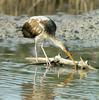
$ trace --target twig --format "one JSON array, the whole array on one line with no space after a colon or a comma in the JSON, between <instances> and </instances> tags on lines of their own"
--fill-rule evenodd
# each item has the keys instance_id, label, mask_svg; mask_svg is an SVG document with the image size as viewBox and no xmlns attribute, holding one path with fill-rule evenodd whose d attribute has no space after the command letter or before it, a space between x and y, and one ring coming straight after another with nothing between
<instances>
[{"instance_id":1,"label":"twig","mask_svg":"<svg viewBox=\"0 0 99 100\"><path fill-rule=\"evenodd\" d=\"M60 55L57 55L57 56L50 58L49 59L50 62L53 63L58 64L69 65L73 66L74 64L72 60L62 58ZM33 64L38 64L36 65L41 64L46 64L46 58L42 57L38 57L38 62L36 62L36 58L34 57L26 57L25 59L29 61ZM80 56L80 61L75 61L75 62L79 68L83 68L84 67L88 68L92 70L97 70L95 68L90 65L88 65L88 61L84 61Z\"/></svg>"}]
</instances>

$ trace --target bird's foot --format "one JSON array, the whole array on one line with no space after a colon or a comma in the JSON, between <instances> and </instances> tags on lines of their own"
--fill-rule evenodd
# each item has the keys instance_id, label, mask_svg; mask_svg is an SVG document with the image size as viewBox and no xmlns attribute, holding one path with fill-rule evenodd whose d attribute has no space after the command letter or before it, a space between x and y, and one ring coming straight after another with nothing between
<instances>
[{"instance_id":1,"label":"bird's foot","mask_svg":"<svg viewBox=\"0 0 99 100\"><path fill-rule=\"evenodd\" d=\"M52 66L50 61L48 59L46 62L46 69L50 68Z\"/></svg>"},{"instance_id":2,"label":"bird's foot","mask_svg":"<svg viewBox=\"0 0 99 100\"><path fill-rule=\"evenodd\" d=\"M51 66L51 62L49 60L47 63L48 68L49 67Z\"/></svg>"}]
</instances>

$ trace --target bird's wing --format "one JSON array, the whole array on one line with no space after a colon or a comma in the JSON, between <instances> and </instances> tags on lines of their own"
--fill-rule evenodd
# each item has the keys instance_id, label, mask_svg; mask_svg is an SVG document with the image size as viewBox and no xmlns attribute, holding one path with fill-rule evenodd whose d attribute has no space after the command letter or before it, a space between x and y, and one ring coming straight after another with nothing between
<instances>
[{"instance_id":1,"label":"bird's wing","mask_svg":"<svg viewBox=\"0 0 99 100\"><path fill-rule=\"evenodd\" d=\"M45 24L47 21L48 20L44 20L36 18L35 19L33 18L28 19L30 20L26 20L28 21L24 24L22 29L24 37L31 38L35 38L35 36L37 36L43 33L45 33Z\"/></svg>"},{"instance_id":2,"label":"bird's wing","mask_svg":"<svg viewBox=\"0 0 99 100\"><path fill-rule=\"evenodd\" d=\"M44 25L41 23L42 22L37 19L32 19L32 20L28 22L30 26L30 28L32 32L37 34L38 35L44 32L45 28L44 30Z\"/></svg>"}]
</instances>

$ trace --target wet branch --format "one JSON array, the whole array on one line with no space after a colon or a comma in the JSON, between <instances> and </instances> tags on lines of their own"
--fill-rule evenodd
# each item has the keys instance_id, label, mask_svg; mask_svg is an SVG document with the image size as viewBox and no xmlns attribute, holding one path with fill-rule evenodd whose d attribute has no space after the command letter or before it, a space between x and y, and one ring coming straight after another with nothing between
<instances>
[{"instance_id":1,"label":"wet branch","mask_svg":"<svg viewBox=\"0 0 99 100\"><path fill-rule=\"evenodd\" d=\"M57 56L49 58L49 61L52 63L65 65L69 65L73 66L74 64L72 60L63 58L59 55L57 55ZM29 61L33 64L38 64L36 65L41 64L46 64L46 58L42 57L38 57L38 62L36 62L36 58L34 57L26 57L28 58L24 58ZM88 61L84 61L80 56L80 61L75 61L76 65L80 67L84 67L94 70L92 69L96 69L94 68L90 65L88 65Z\"/></svg>"}]
</instances>

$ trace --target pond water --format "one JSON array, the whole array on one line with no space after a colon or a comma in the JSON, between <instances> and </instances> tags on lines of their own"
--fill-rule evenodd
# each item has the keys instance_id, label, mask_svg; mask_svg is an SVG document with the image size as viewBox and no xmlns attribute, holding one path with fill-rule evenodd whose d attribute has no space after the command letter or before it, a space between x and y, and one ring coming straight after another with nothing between
<instances>
[{"instance_id":1,"label":"pond water","mask_svg":"<svg viewBox=\"0 0 99 100\"><path fill-rule=\"evenodd\" d=\"M29 62L24 59L25 57L34 56L34 48L33 44L19 44L15 45L4 43L5 44L0 44L0 100L99 100L99 73L98 71L93 73L93 72L89 74L88 75L86 78L81 80L77 78L73 78L75 79L67 86L62 86L61 88L58 84L62 82L66 77L66 75L60 75L60 78L57 77L57 71L49 71L44 81L43 85L40 85L39 80L40 82L40 77L45 70L43 65L33 65L29 64ZM77 56L82 56L84 60L85 59L88 59L91 64L97 68L99 68L99 49L95 49L87 48L85 49L72 51L74 55L75 59L79 60L78 59L80 58ZM47 47L44 49L46 49L48 56L55 56L61 50L57 50L55 47ZM33 86L33 77L35 69L36 66L38 67L37 75L36 80L37 85L35 86ZM42 56L43 56L41 50L38 50L39 55Z\"/></svg>"}]
</instances>

